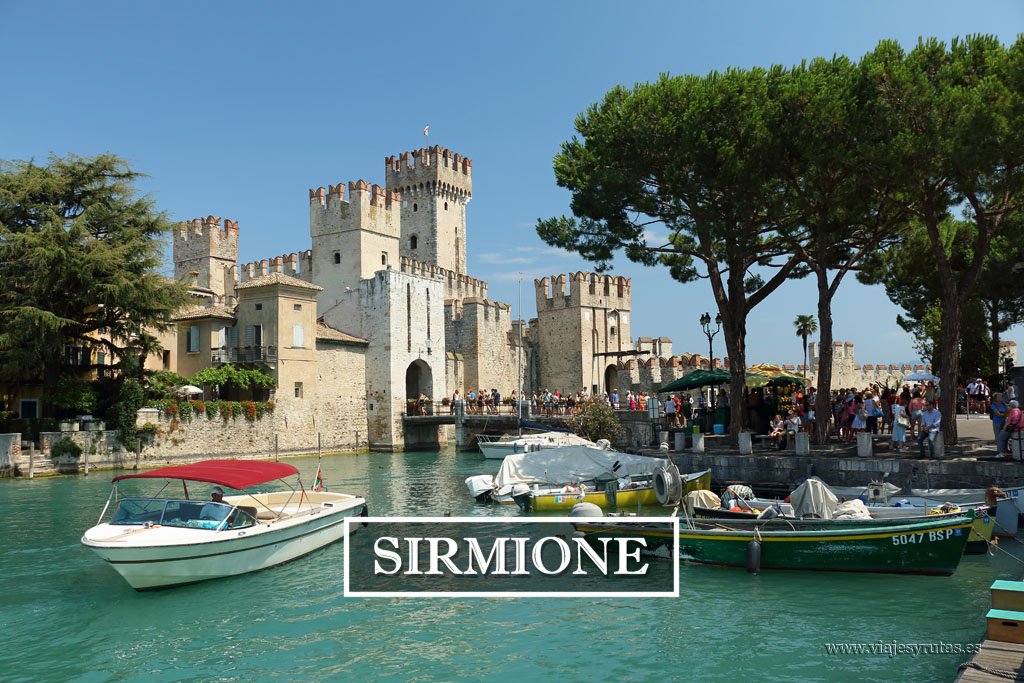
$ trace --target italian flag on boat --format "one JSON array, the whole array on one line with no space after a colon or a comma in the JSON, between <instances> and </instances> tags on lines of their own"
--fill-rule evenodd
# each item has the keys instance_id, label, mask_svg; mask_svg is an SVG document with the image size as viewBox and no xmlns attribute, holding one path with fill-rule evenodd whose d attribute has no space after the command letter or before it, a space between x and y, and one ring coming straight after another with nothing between
<instances>
[{"instance_id":1,"label":"italian flag on boat","mask_svg":"<svg viewBox=\"0 0 1024 683\"><path fill-rule=\"evenodd\" d=\"M312 484L311 490L314 492L320 492L326 490L326 485L325 481L323 477L322 470L320 465L318 462L318 468Z\"/></svg>"}]
</instances>

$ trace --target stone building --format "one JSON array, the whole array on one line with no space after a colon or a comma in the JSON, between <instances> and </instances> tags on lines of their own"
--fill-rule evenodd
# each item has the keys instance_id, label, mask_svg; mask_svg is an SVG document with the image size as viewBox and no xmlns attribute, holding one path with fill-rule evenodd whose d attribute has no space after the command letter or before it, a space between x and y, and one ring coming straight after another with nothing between
<instances>
[{"instance_id":1,"label":"stone building","mask_svg":"<svg viewBox=\"0 0 1024 683\"><path fill-rule=\"evenodd\" d=\"M355 446L344 433L362 432L371 448L387 449L436 444L440 436L436 428L405 434L401 418L421 395L437 400L468 387L497 389L507 396L517 384L514 360L518 351L508 304L487 300L487 283L466 274L466 207L472 196L472 160L436 146L385 158L386 188L361 180L309 190L311 248L238 266L238 223L211 217L188 221L174 237L175 277L187 280L202 303L179 316L178 367L186 375L218 362L252 363L268 369L278 382L277 401L314 415L323 403L350 397L348 424L361 424L361 431L344 428L329 446ZM337 367L349 368L341 382Z\"/></svg>"},{"instance_id":2,"label":"stone building","mask_svg":"<svg viewBox=\"0 0 1024 683\"><path fill-rule=\"evenodd\" d=\"M309 249L238 265L239 224L210 216L185 222L174 236L175 276L189 283L198 304L180 314L175 366L186 376L216 363L228 362L261 366L277 380L275 417L287 416L288 442L314 444L319 433L323 447L369 446L381 450L435 445L447 435L437 426L405 430L402 419L421 395L437 401L458 391L497 389L506 398L521 385L526 393L548 389L561 392L653 390L707 362L699 355L674 356L669 338L631 337L631 284L628 278L578 272L535 280L537 316L528 322L513 319L510 304L488 299L488 282L467 274L467 206L472 197L472 160L437 146L385 157L385 187L359 180L309 190Z\"/></svg>"}]
</instances>

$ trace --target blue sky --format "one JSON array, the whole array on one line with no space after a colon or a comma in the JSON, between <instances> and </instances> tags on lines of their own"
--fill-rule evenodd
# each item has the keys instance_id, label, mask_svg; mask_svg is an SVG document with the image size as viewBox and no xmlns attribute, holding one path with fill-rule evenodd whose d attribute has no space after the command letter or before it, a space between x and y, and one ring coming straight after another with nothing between
<instances>
[{"instance_id":1,"label":"blue sky","mask_svg":"<svg viewBox=\"0 0 1024 683\"><path fill-rule=\"evenodd\" d=\"M920 37L991 33L1010 43L1024 27L1024 3L1014 0L973 3L931 1L621 2L272 3L268 2L82 3L0 1L0 62L4 63L5 102L0 108L0 159L43 159L50 154L114 152L149 176L141 185L174 220L211 214L240 221L240 259L245 262L308 248L308 188L361 178L384 184L384 156L436 143L474 159L474 195L467 218L469 273L491 282L490 297L517 305L517 279L524 277L524 314L534 316L533 277L590 269L579 257L549 248L535 235L535 219L567 213L569 194L555 185L550 160L572 133L575 116L614 86L652 80L661 72L702 74L732 66L783 64L840 53L857 58L888 37L910 46ZM633 336L671 336L677 351L707 351L697 318L714 307L708 283L677 284L661 269L643 268L620 259L615 271L633 278ZM835 297L835 339L854 341L859 363L915 361L911 337L894 324L898 312L880 288L863 287L850 279ZM801 349L791 323L795 315L817 311L813 283L807 280L788 283L753 312L748 324L748 362L800 362ZM1020 327L1007 337L1022 342ZM716 356L725 348L719 335Z\"/></svg>"}]
</instances>

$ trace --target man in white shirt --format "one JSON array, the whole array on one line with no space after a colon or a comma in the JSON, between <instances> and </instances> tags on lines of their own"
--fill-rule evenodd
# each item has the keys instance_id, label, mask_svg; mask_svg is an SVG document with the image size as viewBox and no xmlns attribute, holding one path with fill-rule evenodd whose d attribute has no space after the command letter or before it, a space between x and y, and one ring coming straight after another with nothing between
<instances>
[{"instance_id":1,"label":"man in white shirt","mask_svg":"<svg viewBox=\"0 0 1024 683\"><path fill-rule=\"evenodd\" d=\"M941 414L933 400L926 403L926 408L923 412L920 419L920 433L918 439L920 459L935 458L935 440L939 432L941 425ZM925 454L924 445L925 440L928 440L929 452L928 456Z\"/></svg>"},{"instance_id":2,"label":"man in white shirt","mask_svg":"<svg viewBox=\"0 0 1024 683\"><path fill-rule=\"evenodd\" d=\"M211 502L205 504L201 510L200 515L200 520L207 520L222 521L228 514L231 510L231 507L223 502L224 491L220 486L216 486L212 489L211 498Z\"/></svg>"},{"instance_id":3,"label":"man in white shirt","mask_svg":"<svg viewBox=\"0 0 1024 683\"><path fill-rule=\"evenodd\" d=\"M665 410L665 417L667 423L673 426L677 426L676 411L676 407L673 395L669 395L668 399L664 402Z\"/></svg>"}]
</instances>

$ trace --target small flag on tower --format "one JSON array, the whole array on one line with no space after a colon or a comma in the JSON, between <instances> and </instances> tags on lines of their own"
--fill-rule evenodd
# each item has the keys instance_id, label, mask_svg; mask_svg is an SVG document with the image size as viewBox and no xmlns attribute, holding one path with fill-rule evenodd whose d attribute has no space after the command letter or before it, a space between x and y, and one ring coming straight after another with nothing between
<instances>
[{"instance_id":1,"label":"small flag on tower","mask_svg":"<svg viewBox=\"0 0 1024 683\"><path fill-rule=\"evenodd\" d=\"M429 129L429 125L426 125L423 130L423 133L426 138L428 135Z\"/></svg>"},{"instance_id":2,"label":"small flag on tower","mask_svg":"<svg viewBox=\"0 0 1024 683\"><path fill-rule=\"evenodd\" d=\"M320 492L326 490L326 484L323 476L321 467L318 463L318 467L312 486L312 491L316 492Z\"/></svg>"}]
</instances>

